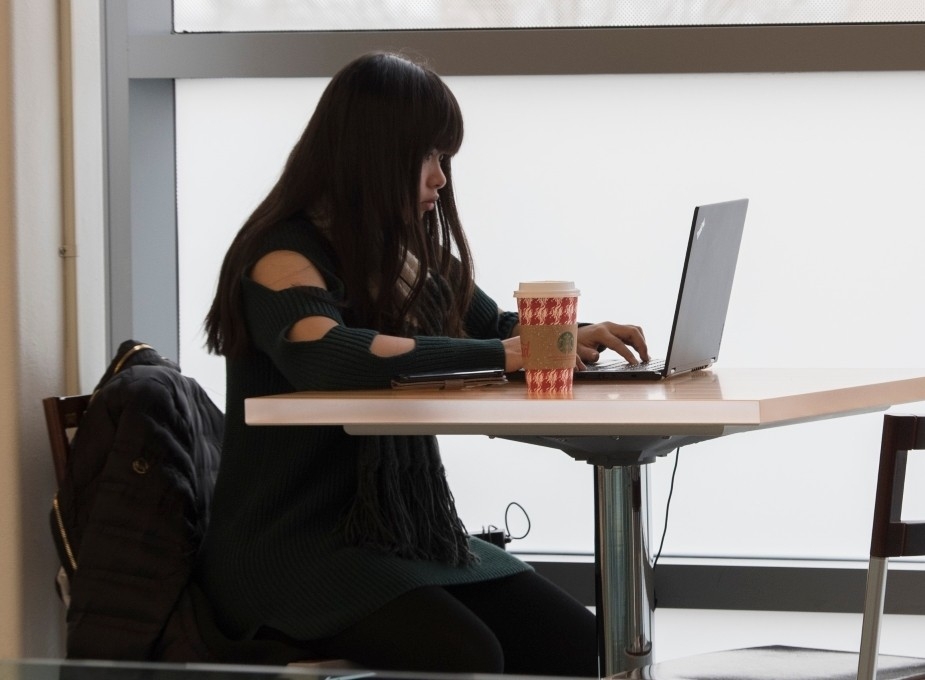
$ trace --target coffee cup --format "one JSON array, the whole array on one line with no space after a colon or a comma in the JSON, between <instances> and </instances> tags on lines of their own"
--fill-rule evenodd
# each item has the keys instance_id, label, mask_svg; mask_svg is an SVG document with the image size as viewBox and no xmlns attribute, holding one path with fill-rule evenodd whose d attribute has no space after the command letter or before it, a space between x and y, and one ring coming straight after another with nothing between
<instances>
[{"instance_id":1,"label":"coffee cup","mask_svg":"<svg viewBox=\"0 0 925 680\"><path fill-rule=\"evenodd\" d=\"M518 305L521 345L528 393L538 395L570 394L572 390L577 348L577 303L580 292L572 281L532 281L522 282L514 293Z\"/></svg>"}]
</instances>

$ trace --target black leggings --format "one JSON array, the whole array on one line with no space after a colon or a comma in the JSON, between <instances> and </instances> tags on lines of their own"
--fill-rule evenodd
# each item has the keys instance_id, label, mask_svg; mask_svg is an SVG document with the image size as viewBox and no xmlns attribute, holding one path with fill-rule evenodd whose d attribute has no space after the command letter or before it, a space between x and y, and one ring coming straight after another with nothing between
<instances>
[{"instance_id":1,"label":"black leggings","mask_svg":"<svg viewBox=\"0 0 925 680\"><path fill-rule=\"evenodd\" d=\"M525 572L510 577L468 585L441 587L423 587L404 594L346 630L327 639L311 642L311 650L321 656L346 659L371 669L461 673L495 673L598 677L598 668L595 617L589 610L549 581L533 572Z\"/></svg>"}]
</instances>

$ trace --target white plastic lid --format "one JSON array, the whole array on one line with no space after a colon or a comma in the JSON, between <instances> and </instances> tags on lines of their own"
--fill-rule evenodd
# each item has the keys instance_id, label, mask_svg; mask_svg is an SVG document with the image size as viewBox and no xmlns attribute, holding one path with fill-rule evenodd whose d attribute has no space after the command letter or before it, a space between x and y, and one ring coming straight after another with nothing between
<instances>
[{"instance_id":1,"label":"white plastic lid","mask_svg":"<svg viewBox=\"0 0 925 680\"><path fill-rule=\"evenodd\" d=\"M514 293L514 298L524 298L529 297L533 298L550 297L576 297L580 295L580 291L575 286L574 281L533 281L529 282L521 282L518 289Z\"/></svg>"}]
</instances>

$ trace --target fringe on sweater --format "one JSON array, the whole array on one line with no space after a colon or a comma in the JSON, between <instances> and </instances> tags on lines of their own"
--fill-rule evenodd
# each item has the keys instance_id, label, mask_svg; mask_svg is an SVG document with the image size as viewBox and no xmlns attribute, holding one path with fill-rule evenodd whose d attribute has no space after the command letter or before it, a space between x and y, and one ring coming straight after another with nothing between
<instances>
[{"instance_id":1,"label":"fringe on sweater","mask_svg":"<svg viewBox=\"0 0 925 680\"><path fill-rule=\"evenodd\" d=\"M477 563L479 558L470 551L468 534L457 513L435 437L421 436L372 436L363 438L358 450L357 495L343 523L346 537L351 544L410 559L437 561L460 566ZM413 313L402 322L408 325L404 330L410 334L441 335L445 332L446 316L454 297L447 281L439 276L430 276ZM398 286L402 294L407 294L419 263L409 252Z\"/></svg>"},{"instance_id":2,"label":"fringe on sweater","mask_svg":"<svg viewBox=\"0 0 925 680\"><path fill-rule=\"evenodd\" d=\"M362 436L358 454L358 481L356 498L345 519L344 530L348 543L404 558L437 561L460 566L475 564L479 559L470 551L468 534L456 511L435 437Z\"/></svg>"}]
</instances>

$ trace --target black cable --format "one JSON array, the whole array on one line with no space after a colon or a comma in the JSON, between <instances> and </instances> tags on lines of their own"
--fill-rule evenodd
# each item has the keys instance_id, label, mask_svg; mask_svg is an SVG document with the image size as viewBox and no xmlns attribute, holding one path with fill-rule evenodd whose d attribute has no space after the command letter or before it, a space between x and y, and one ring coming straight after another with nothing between
<instances>
[{"instance_id":1,"label":"black cable","mask_svg":"<svg viewBox=\"0 0 925 680\"><path fill-rule=\"evenodd\" d=\"M523 507L518 503L513 501L508 504L505 510L504 516L505 526L505 530L509 539L518 540L525 538L529 534L531 527L531 522L529 516ZM526 531L521 536L511 536L508 520L508 516L511 506L517 506L521 511L526 519L527 525Z\"/></svg>"},{"instance_id":2,"label":"black cable","mask_svg":"<svg viewBox=\"0 0 925 680\"><path fill-rule=\"evenodd\" d=\"M658 550L655 556L653 564L653 570L658 562L663 548L668 526L669 511L673 494L675 481L675 477L677 470L681 447L675 450L675 459L671 477L668 497L666 503L664 526Z\"/></svg>"}]
</instances>

